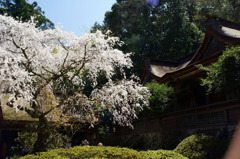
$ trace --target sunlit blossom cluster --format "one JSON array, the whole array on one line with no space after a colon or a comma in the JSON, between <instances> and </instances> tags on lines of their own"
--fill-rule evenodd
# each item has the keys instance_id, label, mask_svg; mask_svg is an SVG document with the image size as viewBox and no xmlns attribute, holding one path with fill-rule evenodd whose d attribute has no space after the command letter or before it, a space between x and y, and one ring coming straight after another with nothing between
<instances>
[{"instance_id":1,"label":"sunlit blossom cluster","mask_svg":"<svg viewBox=\"0 0 240 159\"><path fill-rule=\"evenodd\" d=\"M139 113L143 108L143 106L147 106L148 104L148 100L146 100L150 94L147 88L140 85L135 81L136 77L129 80L123 80L113 83L109 83L100 89L95 89L92 94L96 99L102 99L102 107L106 106L113 115L113 123L123 126L125 125L131 127L132 127L132 121L137 118L137 113Z\"/></svg>"}]
</instances>

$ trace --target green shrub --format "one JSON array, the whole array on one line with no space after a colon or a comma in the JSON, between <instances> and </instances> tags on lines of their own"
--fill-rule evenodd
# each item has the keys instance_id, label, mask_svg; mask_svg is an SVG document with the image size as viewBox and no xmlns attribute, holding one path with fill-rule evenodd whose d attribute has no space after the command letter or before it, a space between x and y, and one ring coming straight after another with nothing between
<instances>
[{"instance_id":1,"label":"green shrub","mask_svg":"<svg viewBox=\"0 0 240 159\"><path fill-rule=\"evenodd\" d=\"M174 158L179 159L187 159L187 157L185 157L182 155L178 153L172 151L166 150L149 150L147 151L141 151L140 154L141 154L143 159L176 159Z\"/></svg>"},{"instance_id":2,"label":"green shrub","mask_svg":"<svg viewBox=\"0 0 240 159\"><path fill-rule=\"evenodd\" d=\"M95 158L119 158L128 159L137 158L135 159L141 158L141 155L136 151L131 149L125 148L109 147L89 146L75 146L77 147L67 148L63 148L51 150L47 152L43 152L36 155L28 155L22 158L23 159L42 159L49 158L49 155L51 155L50 159L51 158L57 158L61 159L66 158L76 159Z\"/></svg>"},{"instance_id":3,"label":"green shrub","mask_svg":"<svg viewBox=\"0 0 240 159\"><path fill-rule=\"evenodd\" d=\"M111 147L107 147L103 146L104 147L94 146L75 146L77 147L67 148L63 148L51 150L47 152L43 152L39 153L36 155L28 155L21 158L22 159L48 159L52 158L63 159L89 159L87 158L96 159L102 158L109 159L146 159L168 159L173 158L184 159L188 159L186 158L181 155L174 152L161 150L153 151L155 150L147 151L143 151L139 152L135 150L126 148Z\"/></svg>"},{"instance_id":4,"label":"green shrub","mask_svg":"<svg viewBox=\"0 0 240 159\"><path fill-rule=\"evenodd\" d=\"M155 81L153 81L151 82L146 84L146 88L147 86L151 94L151 96L149 98L150 106L148 108L153 114L157 114L162 113L168 110L170 105L171 105L171 101L172 101L170 97L172 94L174 89L173 88L173 87L165 85L166 84L160 84Z\"/></svg>"},{"instance_id":5,"label":"green shrub","mask_svg":"<svg viewBox=\"0 0 240 159\"><path fill-rule=\"evenodd\" d=\"M174 153L175 152L179 153L191 159L204 159L209 158L207 157L211 155L211 153L215 151L214 149L216 149L217 141L214 137L205 135L203 134L197 134L186 138L174 149Z\"/></svg>"}]
</instances>

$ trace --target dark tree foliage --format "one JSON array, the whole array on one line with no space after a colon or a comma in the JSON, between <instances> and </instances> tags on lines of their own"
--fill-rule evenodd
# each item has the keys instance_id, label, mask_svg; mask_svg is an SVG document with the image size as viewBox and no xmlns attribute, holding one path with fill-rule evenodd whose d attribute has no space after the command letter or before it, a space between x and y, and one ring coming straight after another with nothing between
<instances>
[{"instance_id":1,"label":"dark tree foliage","mask_svg":"<svg viewBox=\"0 0 240 159\"><path fill-rule=\"evenodd\" d=\"M50 20L45 17L44 12L38 5L37 2L32 2L34 3L30 4L25 0L0 0L0 14L6 14L13 17L17 20L22 20L20 21L26 22L30 20L33 15L34 17L34 21L37 22L37 27L43 30L51 28L54 28L54 24Z\"/></svg>"},{"instance_id":2,"label":"dark tree foliage","mask_svg":"<svg viewBox=\"0 0 240 159\"><path fill-rule=\"evenodd\" d=\"M106 12L103 25L97 25L93 26L102 29L110 29L114 35L120 37L125 43L122 50L126 52L132 52L136 53L132 57L133 62L135 67L133 69L131 73L135 73L140 74L143 62L143 57L148 57L159 58L167 60L175 60L197 49L202 38L206 27L205 19L205 15L215 15L225 19L232 20L236 22L240 22L239 15L240 4L239 0L228 0L230 1L222 0L162 0L155 6L148 5L145 0L118 0L112 7L111 11Z\"/></svg>"},{"instance_id":3,"label":"dark tree foliage","mask_svg":"<svg viewBox=\"0 0 240 159\"><path fill-rule=\"evenodd\" d=\"M204 67L200 65L199 67L207 72L207 77L203 79L202 80L202 85L207 86L209 92L214 92L212 91L218 92L222 90L223 89L227 91L229 95L237 96L239 99L240 83L240 46L236 46L236 47L229 48L224 51L223 53L224 54L219 57L218 61L210 66L206 67Z\"/></svg>"},{"instance_id":4,"label":"dark tree foliage","mask_svg":"<svg viewBox=\"0 0 240 159\"><path fill-rule=\"evenodd\" d=\"M156 7L148 5L145 1L139 0L118 0L112 7L112 11L106 12L104 22L104 27L110 29L115 35L120 37L126 44L122 49L127 52L134 52L132 59L135 66L132 72L136 73L140 73L141 69L142 62L142 58L146 56L149 57L160 58L169 60L169 59L173 60L178 58L188 53L190 53L198 47L199 43L202 33L198 28L194 21L193 17L195 12L194 8L190 2L186 5L185 1L167 0L159 1L159 3Z\"/></svg>"},{"instance_id":5,"label":"dark tree foliage","mask_svg":"<svg viewBox=\"0 0 240 159\"><path fill-rule=\"evenodd\" d=\"M235 22L240 22L240 17L239 19L240 13L239 11L240 7L240 1L238 0L203 0L199 0L195 2L199 3L198 4L198 15L203 14L201 15L206 14L215 15L222 18L229 20L231 20Z\"/></svg>"}]
</instances>

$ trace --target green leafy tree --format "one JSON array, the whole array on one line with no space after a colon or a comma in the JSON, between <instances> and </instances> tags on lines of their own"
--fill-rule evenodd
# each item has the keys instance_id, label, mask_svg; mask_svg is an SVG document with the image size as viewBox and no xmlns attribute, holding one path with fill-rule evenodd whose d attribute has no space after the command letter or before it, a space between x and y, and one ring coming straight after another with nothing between
<instances>
[{"instance_id":1,"label":"green leafy tree","mask_svg":"<svg viewBox=\"0 0 240 159\"><path fill-rule=\"evenodd\" d=\"M208 67L204 67L201 65L199 65L199 68L205 70L207 73L207 77L203 79L202 80L202 85L207 86L209 92L214 92L212 91L218 92L224 89L228 92L230 93L239 94L240 80L240 46L234 46L236 47L227 48L219 58L217 62Z\"/></svg>"},{"instance_id":2,"label":"green leafy tree","mask_svg":"<svg viewBox=\"0 0 240 159\"><path fill-rule=\"evenodd\" d=\"M33 15L34 17L34 21L36 22L36 26L39 28L43 29L43 30L51 28L54 28L54 24L50 20L45 17L44 12L38 5L37 2L32 2L34 3L30 4L25 0L0 0L0 14L6 14L11 16L15 19L17 20L21 20L23 22L27 22L32 19L31 18Z\"/></svg>"},{"instance_id":3,"label":"green leafy tree","mask_svg":"<svg viewBox=\"0 0 240 159\"><path fill-rule=\"evenodd\" d=\"M114 34L121 38L126 44L122 49L125 52L134 52L132 58L135 67L130 72L140 74L141 70L142 60L144 56L164 59L167 60L174 60L195 50L199 47L199 43L206 28L205 15L215 15L219 17L237 22L240 22L238 17L239 17L240 2L237 0L195 0L165 0L159 1L158 5L151 6L147 4L145 0L118 0L112 7L111 11L106 12L105 16L104 23L101 27L110 29Z\"/></svg>"},{"instance_id":4,"label":"green leafy tree","mask_svg":"<svg viewBox=\"0 0 240 159\"><path fill-rule=\"evenodd\" d=\"M240 1L238 0L202 0L198 0L198 12L199 16L201 13L202 15L206 14L215 15L222 18L234 21L235 22L240 22L240 19L238 18L240 15L239 8L240 10Z\"/></svg>"},{"instance_id":5,"label":"green leafy tree","mask_svg":"<svg viewBox=\"0 0 240 159\"><path fill-rule=\"evenodd\" d=\"M97 22L96 21L92 27L91 26L90 32L93 33L94 33L98 30L102 31L102 32L106 33L107 29L103 26L101 25Z\"/></svg>"},{"instance_id":6,"label":"green leafy tree","mask_svg":"<svg viewBox=\"0 0 240 159\"><path fill-rule=\"evenodd\" d=\"M171 101L171 99L170 97L173 92L173 87L168 86L164 84L160 84L154 81L153 82L147 83L146 86L149 90L151 94L150 98L149 96L150 107L149 107L151 112L157 113L166 111L170 105Z\"/></svg>"},{"instance_id":7,"label":"green leafy tree","mask_svg":"<svg viewBox=\"0 0 240 159\"><path fill-rule=\"evenodd\" d=\"M191 3L189 2L187 8L185 1L168 0L160 1L158 5L154 6L148 5L145 1L133 0L118 0L112 7L112 11L106 12L104 22L104 27L110 29L113 33L121 38L126 44L122 49L123 51L128 52L132 52L136 53L132 57L135 67L131 71L135 73L140 73L141 71L142 60L144 56L157 58L168 59L176 59L183 55L191 52L199 46L198 42L203 33L198 29L193 17L196 12L195 6L191 7L197 3Z\"/></svg>"}]
</instances>

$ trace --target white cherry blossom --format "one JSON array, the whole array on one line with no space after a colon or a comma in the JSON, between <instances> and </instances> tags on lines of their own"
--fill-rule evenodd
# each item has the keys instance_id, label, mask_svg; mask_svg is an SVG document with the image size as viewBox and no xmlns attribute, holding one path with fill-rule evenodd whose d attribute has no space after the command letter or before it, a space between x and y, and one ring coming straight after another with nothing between
<instances>
[{"instance_id":1,"label":"white cherry blossom","mask_svg":"<svg viewBox=\"0 0 240 159\"><path fill-rule=\"evenodd\" d=\"M23 23L17 21L10 17L0 15L0 91L2 99L7 97L8 98L2 106L10 106L20 110L24 110L33 117L38 118L42 115L49 115L53 109L52 107L47 109L39 100L42 91L47 88L51 94L55 94L54 84L62 81L67 80L68 84L62 83L59 87L62 93L70 86L78 86L80 91L84 87L85 83L83 76L84 71L88 70L88 77L91 81L93 89L98 85L97 77L103 72L109 82L100 89L95 89L90 97L83 96L89 101L96 100L102 101L102 108L105 104L112 105L108 109L113 113L113 122L117 124L131 126L132 119L136 118L136 111L141 110L143 106L147 104L147 97L149 93L147 89L143 87L133 80L129 80L125 79L124 69L132 67L132 62L130 58L131 53L124 53L116 48L117 45L121 46L123 44L117 37L113 37L103 34L99 30L95 33L87 33L80 37L68 32L63 31L59 28L43 31L36 28L34 22ZM69 101L68 97L58 96L55 102L55 107L62 108L66 101ZM112 81L112 77L116 74L116 68L119 69L124 79L117 82ZM94 117L93 109L88 108L89 114ZM84 113L77 114L75 110L75 117L79 117L84 115ZM24 99L24 104L19 104L18 99Z\"/></svg>"}]
</instances>

